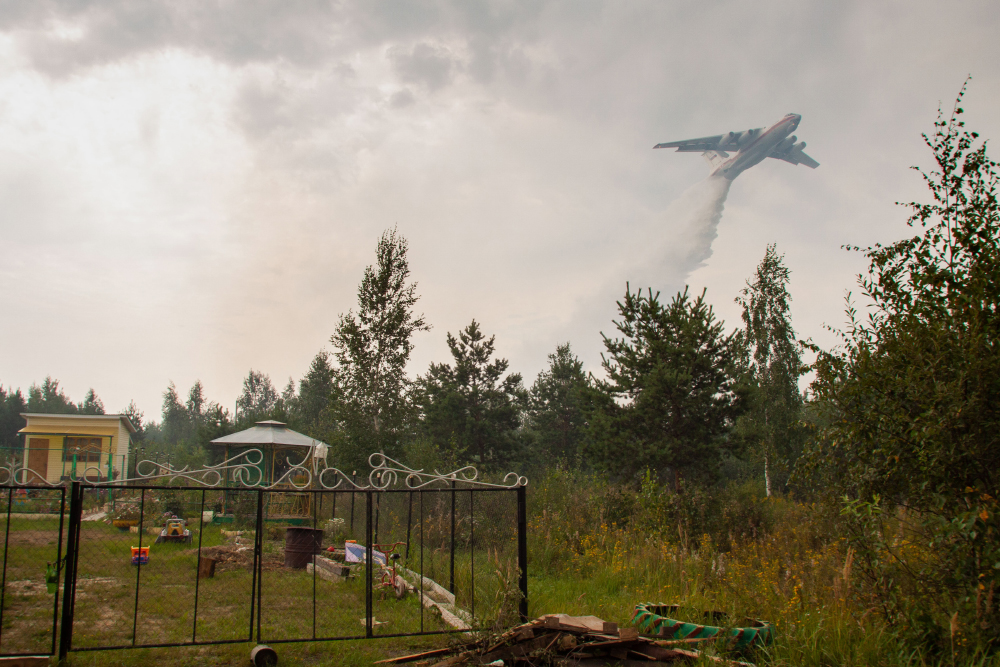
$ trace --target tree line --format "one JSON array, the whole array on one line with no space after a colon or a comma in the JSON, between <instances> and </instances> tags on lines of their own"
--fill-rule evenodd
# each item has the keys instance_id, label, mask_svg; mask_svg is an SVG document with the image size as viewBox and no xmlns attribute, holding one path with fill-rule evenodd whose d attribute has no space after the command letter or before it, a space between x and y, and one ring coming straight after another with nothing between
<instances>
[{"instance_id":1,"label":"tree line","mask_svg":"<svg viewBox=\"0 0 1000 667\"><path fill-rule=\"evenodd\" d=\"M666 301L650 289L625 289L613 337L605 337L602 378L587 371L568 343L558 345L530 387L497 351L497 341L474 318L461 331L445 333L451 359L431 364L424 374L409 378L406 372L415 333L431 329L417 309L417 283L411 279L405 238L392 228L381 235L373 264L365 269L357 294L357 307L340 316L330 339L332 353L321 349L297 383L292 377L280 392L266 373L250 369L233 412L208 398L200 380L183 396L171 382L164 392L160 420L146 420L133 402L123 411L141 431L134 437L141 454L167 458L179 464L206 463L217 457L206 445L212 439L272 418L331 445L330 461L345 470L364 469L369 454L379 451L415 467L455 467L473 462L485 471L537 471L557 463L603 471L623 480L635 479L648 469L680 486L683 479L698 483L718 479L726 461L763 461L768 484L789 453L787 433L802 403L796 383L802 371L788 310L788 272L773 245L739 299L744 306L745 329L727 333L703 294L693 297L685 290ZM79 406L73 404L50 377L40 387L32 386L25 402L18 391L3 393L5 435L15 447L18 412L105 412L93 389Z\"/></svg>"}]
</instances>

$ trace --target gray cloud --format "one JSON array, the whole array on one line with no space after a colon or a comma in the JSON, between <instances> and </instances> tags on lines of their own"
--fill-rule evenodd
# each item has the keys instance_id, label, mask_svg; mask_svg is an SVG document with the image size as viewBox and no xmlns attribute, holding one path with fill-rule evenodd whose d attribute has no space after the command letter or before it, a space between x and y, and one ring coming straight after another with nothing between
<instances>
[{"instance_id":1,"label":"gray cloud","mask_svg":"<svg viewBox=\"0 0 1000 667\"><path fill-rule=\"evenodd\" d=\"M387 51L387 56L394 70L401 80L407 83L421 84L431 91L435 91L449 84L456 73L459 65L458 61L448 48L430 43L423 42L408 48L398 46L390 47Z\"/></svg>"},{"instance_id":2,"label":"gray cloud","mask_svg":"<svg viewBox=\"0 0 1000 667\"><path fill-rule=\"evenodd\" d=\"M415 102L415 98L412 92L409 88L404 88L390 95L389 103L391 107L395 109L401 109L413 105Z\"/></svg>"}]
</instances>

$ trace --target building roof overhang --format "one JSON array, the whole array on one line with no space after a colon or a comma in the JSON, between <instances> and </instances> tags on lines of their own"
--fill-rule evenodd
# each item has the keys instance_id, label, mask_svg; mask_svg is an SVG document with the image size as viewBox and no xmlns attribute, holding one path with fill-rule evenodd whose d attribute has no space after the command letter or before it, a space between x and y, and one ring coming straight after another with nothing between
<instances>
[{"instance_id":1,"label":"building roof overhang","mask_svg":"<svg viewBox=\"0 0 1000 667\"><path fill-rule=\"evenodd\" d=\"M221 445L272 445L306 447L313 447L320 444L325 444L315 439L290 429L284 423L271 420L258 422L251 428L212 440L210 444Z\"/></svg>"},{"instance_id":2,"label":"building roof overhang","mask_svg":"<svg viewBox=\"0 0 1000 667\"><path fill-rule=\"evenodd\" d=\"M137 429L126 415L120 414L92 415L49 413L20 413L20 416L26 419L27 425L17 432L22 433L52 433L51 426L46 426L37 422L54 422L66 420L78 424L90 423L95 425L109 422L113 420L123 422L130 434L135 434ZM32 419L37 423L32 426Z\"/></svg>"}]
</instances>

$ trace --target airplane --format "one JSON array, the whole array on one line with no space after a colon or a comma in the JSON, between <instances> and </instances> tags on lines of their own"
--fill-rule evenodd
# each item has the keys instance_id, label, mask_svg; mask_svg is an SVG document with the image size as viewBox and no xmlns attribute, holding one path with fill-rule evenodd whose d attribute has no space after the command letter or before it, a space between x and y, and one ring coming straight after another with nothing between
<instances>
[{"instance_id":1,"label":"airplane","mask_svg":"<svg viewBox=\"0 0 1000 667\"><path fill-rule=\"evenodd\" d=\"M653 149L676 148L678 152L701 152L712 167L711 176L722 176L732 181L742 172L769 157L786 161L794 165L802 164L813 169L819 166L818 162L804 153L805 142L796 143L797 137L792 135L801 120L801 114L788 113L782 120L767 128L759 128L693 139L656 144ZM735 155L730 156L729 151L735 151Z\"/></svg>"}]
</instances>

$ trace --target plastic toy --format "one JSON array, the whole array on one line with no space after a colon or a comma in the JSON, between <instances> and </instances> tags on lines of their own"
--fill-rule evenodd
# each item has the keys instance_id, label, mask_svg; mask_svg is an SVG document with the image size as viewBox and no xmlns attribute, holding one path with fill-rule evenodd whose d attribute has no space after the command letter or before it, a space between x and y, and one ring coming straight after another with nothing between
<instances>
[{"instance_id":1,"label":"plastic toy","mask_svg":"<svg viewBox=\"0 0 1000 667\"><path fill-rule=\"evenodd\" d=\"M190 543L192 539L190 530L186 528L186 520L178 518L176 515L169 515L164 522L164 526L154 543L171 542L181 542Z\"/></svg>"},{"instance_id":2,"label":"plastic toy","mask_svg":"<svg viewBox=\"0 0 1000 667\"><path fill-rule=\"evenodd\" d=\"M131 547L131 565L144 565L149 563L149 551L150 547Z\"/></svg>"}]
</instances>

